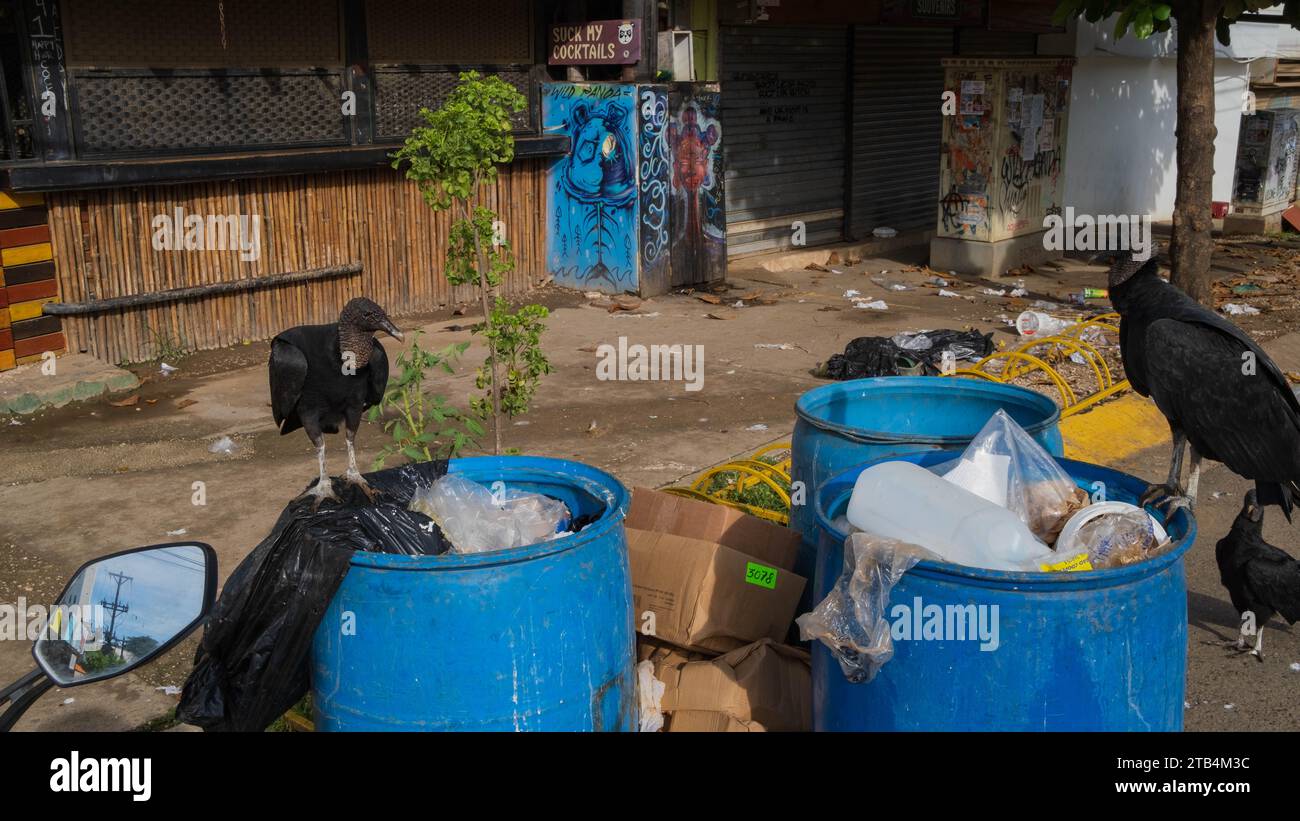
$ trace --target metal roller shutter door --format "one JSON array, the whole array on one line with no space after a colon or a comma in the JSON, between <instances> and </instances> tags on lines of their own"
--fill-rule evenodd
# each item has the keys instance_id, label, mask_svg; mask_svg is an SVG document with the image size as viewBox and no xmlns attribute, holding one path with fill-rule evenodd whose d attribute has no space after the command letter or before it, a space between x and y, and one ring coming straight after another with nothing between
<instances>
[{"instance_id":1,"label":"metal roller shutter door","mask_svg":"<svg viewBox=\"0 0 1300 821\"><path fill-rule=\"evenodd\" d=\"M935 222L938 194L944 72L939 60L953 55L953 34L951 29L860 26L855 29L852 188L850 235L856 239L868 236L874 227L889 227L899 230L932 228Z\"/></svg>"},{"instance_id":2,"label":"metal roller shutter door","mask_svg":"<svg viewBox=\"0 0 1300 821\"><path fill-rule=\"evenodd\" d=\"M795 27L751 26L722 28L721 79L729 256L791 246L793 221L806 223L806 245L835 242L843 239L846 165L847 65L848 28L844 27Z\"/></svg>"}]
</instances>

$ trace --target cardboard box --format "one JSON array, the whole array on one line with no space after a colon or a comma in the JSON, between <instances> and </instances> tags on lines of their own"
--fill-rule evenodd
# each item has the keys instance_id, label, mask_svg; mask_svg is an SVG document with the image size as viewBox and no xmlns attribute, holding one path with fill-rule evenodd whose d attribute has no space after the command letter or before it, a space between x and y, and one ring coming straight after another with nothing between
<instances>
[{"instance_id":1,"label":"cardboard box","mask_svg":"<svg viewBox=\"0 0 1300 821\"><path fill-rule=\"evenodd\" d=\"M657 653L656 676L667 686L660 705L667 718L666 732L794 732L811 730L812 697L809 654L800 649L764 639L710 660L690 662Z\"/></svg>"},{"instance_id":2,"label":"cardboard box","mask_svg":"<svg viewBox=\"0 0 1300 821\"><path fill-rule=\"evenodd\" d=\"M718 653L727 652L765 637L781 641L787 634L806 580L792 571L800 540L797 533L730 508L636 487L626 521L635 609L638 624L644 632L647 612L653 614L653 637L690 650Z\"/></svg>"}]
</instances>

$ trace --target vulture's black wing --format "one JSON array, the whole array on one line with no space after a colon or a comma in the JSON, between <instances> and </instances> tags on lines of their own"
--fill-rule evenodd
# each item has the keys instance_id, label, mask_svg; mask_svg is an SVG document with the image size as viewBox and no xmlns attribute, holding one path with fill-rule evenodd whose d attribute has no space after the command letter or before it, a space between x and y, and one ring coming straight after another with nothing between
<instances>
[{"instance_id":1,"label":"vulture's black wing","mask_svg":"<svg viewBox=\"0 0 1300 821\"><path fill-rule=\"evenodd\" d=\"M1285 553L1270 545L1263 545L1263 549L1257 551L1243 567L1243 574L1250 593L1256 600L1267 604L1284 616L1289 623L1300 621L1300 564Z\"/></svg>"},{"instance_id":2,"label":"vulture's black wing","mask_svg":"<svg viewBox=\"0 0 1300 821\"><path fill-rule=\"evenodd\" d=\"M373 349L368 363L369 379L365 405L366 409L379 403L385 393L389 377L389 363L385 350L377 339L372 340Z\"/></svg>"},{"instance_id":3,"label":"vulture's black wing","mask_svg":"<svg viewBox=\"0 0 1300 821\"><path fill-rule=\"evenodd\" d=\"M1293 391L1289 381L1279 367L1245 331L1217 313L1186 297L1178 309L1170 313L1170 318L1211 328L1236 340L1247 350L1252 352L1256 361L1257 372L1270 380L1294 413L1296 424L1300 427L1300 399Z\"/></svg>"},{"instance_id":4,"label":"vulture's black wing","mask_svg":"<svg viewBox=\"0 0 1300 821\"><path fill-rule=\"evenodd\" d=\"M1146 330L1144 341L1147 381L1151 397L1170 422L1182 430L1201 455L1220 462L1245 478L1290 485L1300 479L1300 415L1296 410L1296 398L1288 386L1280 387L1273 376L1276 366L1244 333L1225 322L1236 334L1210 323L1165 318L1153 322ZM1244 373L1246 351L1254 353L1254 374Z\"/></svg>"},{"instance_id":5,"label":"vulture's black wing","mask_svg":"<svg viewBox=\"0 0 1300 821\"><path fill-rule=\"evenodd\" d=\"M309 368L307 358L303 351L278 336L273 342L268 366L273 417L282 435L301 427L296 408L307 378Z\"/></svg>"}]
</instances>

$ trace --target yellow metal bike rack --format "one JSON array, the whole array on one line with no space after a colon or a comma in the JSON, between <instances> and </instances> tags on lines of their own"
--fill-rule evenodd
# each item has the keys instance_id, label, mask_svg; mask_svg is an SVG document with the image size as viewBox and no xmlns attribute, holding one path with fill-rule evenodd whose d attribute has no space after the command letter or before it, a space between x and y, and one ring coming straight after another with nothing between
<instances>
[{"instance_id":1,"label":"yellow metal bike rack","mask_svg":"<svg viewBox=\"0 0 1300 821\"><path fill-rule=\"evenodd\" d=\"M789 522L790 497L788 489L791 483L789 473L791 461L790 442L771 444L756 452L748 459L738 459L711 468L704 473L689 487L672 487L663 489L667 493L728 506L766 520L785 525ZM740 493L759 485L770 488L784 506L784 510L773 510L752 505L727 496ZM710 490L716 477L734 473L735 479ZM763 461L763 457L781 451L786 452L784 457L774 462Z\"/></svg>"},{"instance_id":2,"label":"yellow metal bike rack","mask_svg":"<svg viewBox=\"0 0 1300 821\"><path fill-rule=\"evenodd\" d=\"M1116 383L1104 355L1091 343L1082 338L1085 331L1092 328L1118 334L1118 313L1106 313L1072 325L1055 335L1031 340L1016 349L996 352L967 368L958 369L947 375L972 377L1003 383L1039 370L1048 378L1059 393L1062 418L1087 409L1129 388L1128 379ZM1080 399L1051 362L1076 354L1081 357L1093 373L1098 388L1095 392ZM986 366L995 362L1002 363L1000 371L992 371ZM1030 352L1048 345L1046 350Z\"/></svg>"}]
</instances>

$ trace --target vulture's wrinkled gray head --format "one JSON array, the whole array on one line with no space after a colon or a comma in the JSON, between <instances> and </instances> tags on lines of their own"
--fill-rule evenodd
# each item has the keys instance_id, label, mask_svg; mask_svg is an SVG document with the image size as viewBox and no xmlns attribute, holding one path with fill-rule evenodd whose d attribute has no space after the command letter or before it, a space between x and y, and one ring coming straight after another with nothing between
<instances>
[{"instance_id":1,"label":"vulture's wrinkled gray head","mask_svg":"<svg viewBox=\"0 0 1300 821\"><path fill-rule=\"evenodd\" d=\"M392 322L382 307L367 298L354 298L347 303L340 314L339 321L340 328L344 331L370 333L383 331L399 341L403 339L403 335Z\"/></svg>"},{"instance_id":2,"label":"vulture's wrinkled gray head","mask_svg":"<svg viewBox=\"0 0 1300 821\"><path fill-rule=\"evenodd\" d=\"M1154 265L1154 256L1144 260L1135 260L1130 250L1117 251L1113 256L1108 274L1108 287L1113 289L1121 285L1148 264Z\"/></svg>"}]
</instances>

